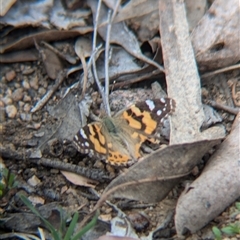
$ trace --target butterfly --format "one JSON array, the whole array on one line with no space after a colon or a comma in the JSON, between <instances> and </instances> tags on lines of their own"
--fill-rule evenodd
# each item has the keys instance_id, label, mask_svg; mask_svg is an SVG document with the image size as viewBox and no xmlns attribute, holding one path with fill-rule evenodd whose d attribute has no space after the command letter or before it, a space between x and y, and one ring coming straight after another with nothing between
<instances>
[{"instance_id":1,"label":"butterfly","mask_svg":"<svg viewBox=\"0 0 240 240\"><path fill-rule=\"evenodd\" d=\"M136 103L131 105L125 109L121 110L112 117L106 116L101 119L101 121L88 124L79 130L74 137L73 142L78 151L85 154L90 154L101 159L105 159L107 163L114 165L130 165L137 161L141 156L140 147L147 140L154 143L156 139L154 136L159 125L163 123L164 119L168 117L175 109L175 101L170 98L161 98L159 99L154 99Z\"/></svg>"}]
</instances>

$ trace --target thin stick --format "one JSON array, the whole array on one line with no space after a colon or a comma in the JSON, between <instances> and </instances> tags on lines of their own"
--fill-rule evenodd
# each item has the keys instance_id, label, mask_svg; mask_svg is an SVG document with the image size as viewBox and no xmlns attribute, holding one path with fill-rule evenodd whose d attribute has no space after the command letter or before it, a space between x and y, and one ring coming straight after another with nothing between
<instances>
[{"instance_id":1,"label":"thin stick","mask_svg":"<svg viewBox=\"0 0 240 240\"><path fill-rule=\"evenodd\" d=\"M107 107L106 111L109 117L110 115L111 117L111 113L109 105L109 81L110 83L109 76L109 56L110 40L110 36L111 32L112 24L117 12L118 8L120 4L120 0L118 0L114 8L114 10L112 16L111 15L112 11L108 9L108 13L107 24L108 22L106 35L105 50L105 95L106 107Z\"/></svg>"},{"instance_id":2,"label":"thin stick","mask_svg":"<svg viewBox=\"0 0 240 240\"><path fill-rule=\"evenodd\" d=\"M207 73L206 73L202 75L201 74L201 78L205 78L208 77L224 72L240 68L240 64L235 64L237 65L234 65L220 69Z\"/></svg>"},{"instance_id":3,"label":"thin stick","mask_svg":"<svg viewBox=\"0 0 240 240\"><path fill-rule=\"evenodd\" d=\"M33 113L41 109L48 101L64 80L66 76L66 70L62 70L58 75L56 81L56 82L49 91L45 94L43 98L39 100L35 106L31 109L31 113Z\"/></svg>"},{"instance_id":4,"label":"thin stick","mask_svg":"<svg viewBox=\"0 0 240 240\"><path fill-rule=\"evenodd\" d=\"M105 100L107 104L106 105L107 109L106 110L108 116L111 116L111 113L109 105L109 54L110 42L111 24L111 10L108 10L108 21L106 37L105 48Z\"/></svg>"},{"instance_id":5,"label":"thin stick","mask_svg":"<svg viewBox=\"0 0 240 240\"><path fill-rule=\"evenodd\" d=\"M236 115L240 112L240 108L235 108L224 105L211 100L208 100L207 103L211 105L213 107L218 109L223 110L232 114Z\"/></svg>"},{"instance_id":6,"label":"thin stick","mask_svg":"<svg viewBox=\"0 0 240 240\"><path fill-rule=\"evenodd\" d=\"M107 113L108 113L108 108L110 109L108 106L107 108L108 102L106 102L106 98L104 96L104 90L100 82L97 74L96 65L96 59L94 55L93 60L92 68L93 72L93 75L98 88L103 100L104 107ZM96 18L94 22L94 27L93 42L92 51L95 51L96 46L97 32L99 16L102 0L99 0L98 3L96 15Z\"/></svg>"}]
</instances>

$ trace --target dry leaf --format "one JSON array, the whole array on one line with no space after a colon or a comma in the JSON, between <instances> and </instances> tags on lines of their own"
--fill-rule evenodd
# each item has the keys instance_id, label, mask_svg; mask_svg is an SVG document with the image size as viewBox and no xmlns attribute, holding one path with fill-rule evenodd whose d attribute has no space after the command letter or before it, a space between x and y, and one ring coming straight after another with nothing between
<instances>
[{"instance_id":1,"label":"dry leaf","mask_svg":"<svg viewBox=\"0 0 240 240\"><path fill-rule=\"evenodd\" d=\"M81 32L77 30L77 31L71 30L73 31L68 31L48 30L40 30L36 33L28 33L28 35L24 36L23 35L20 39L16 36L12 38L13 39L7 41L7 44L3 45L0 46L0 53L3 53L11 51L24 49L29 48L34 46L34 41L39 42L43 41L48 42L54 41L59 40L57 41L63 40L68 38L72 38L78 36ZM88 30L86 29L84 30L91 31L91 28L88 28ZM83 34L87 32L82 32Z\"/></svg>"},{"instance_id":2,"label":"dry leaf","mask_svg":"<svg viewBox=\"0 0 240 240\"><path fill-rule=\"evenodd\" d=\"M215 0L208 11L201 20L193 31L191 37L193 46L198 64L200 70L208 70L225 67L237 63L240 59L240 49L239 45L240 41L240 32L239 21L240 11L239 0L231 0L227 1L223 0Z\"/></svg>"},{"instance_id":3,"label":"dry leaf","mask_svg":"<svg viewBox=\"0 0 240 240\"><path fill-rule=\"evenodd\" d=\"M143 55L139 46L137 39L134 35L127 27L123 22L119 22L121 23L113 23L111 28L110 41L112 43L113 43L117 44L121 46L128 52L135 57L149 64L154 66L161 71L163 71L163 67L162 66ZM103 39L105 40L106 37L107 27L106 23L107 19L108 11L107 7L103 4L102 3L99 15L99 25L104 24L105 24L104 26L100 27L98 27L98 32ZM98 2L93 0L88 0L87 2L89 6L90 6L93 13L94 19L96 16L97 6Z\"/></svg>"},{"instance_id":4,"label":"dry leaf","mask_svg":"<svg viewBox=\"0 0 240 240\"><path fill-rule=\"evenodd\" d=\"M207 2L206 0L194 1L190 0L186 0L185 2L186 8L187 16L189 27L189 31L192 32L193 28L196 26L199 21L204 15L206 11L207 6Z\"/></svg>"},{"instance_id":5,"label":"dry leaf","mask_svg":"<svg viewBox=\"0 0 240 240\"><path fill-rule=\"evenodd\" d=\"M60 71L61 72L63 70L63 66L59 58L56 53L47 48L44 48L44 47L40 49L41 57L42 55L42 60L46 70L47 74L50 79L56 79Z\"/></svg>"},{"instance_id":6,"label":"dry leaf","mask_svg":"<svg viewBox=\"0 0 240 240\"><path fill-rule=\"evenodd\" d=\"M90 11L87 9L79 9L75 11L67 11L63 6L61 1L46 0L38 1L31 1L23 0L21 1L17 1L4 17L0 18L1 22L6 25L10 25L16 28L25 27L27 26L42 27L50 29L54 26L58 29L64 30L68 30L73 28L86 27L85 18L89 17Z\"/></svg>"},{"instance_id":7,"label":"dry leaf","mask_svg":"<svg viewBox=\"0 0 240 240\"><path fill-rule=\"evenodd\" d=\"M176 210L175 221L176 230L179 236L187 229L192 233L197 231L203 227L209 222L216 217L238 198L240 197L240 162L239 158L240 152L239 136L240 130L240 112L236 118L230 134L218 148L218 149L210 159L204 170L198 179L193 182L179 198Z\"/></svg>"},{"instance_id":8,"label":"dry leaf","mask_svg":"<svg viewBox=\"0 0 240 240\"><path fill-rule=\"evenodd\" d=\"M61 171L61 172L67 179L69 181L75 185L81 186L92 187L90 188L95 188L95 186L97 183L97 181L92 180L77 174L70 172L65 171Z\"/></svg>"},{"instance_id":9,"label":"dry leaf","mask_svg":"<svg viewBox=\"0 0 240 240\"><path fill-rule=\"evenodd\" d=\"M37 61L39 58L39 54L37 50L35 49L26 49L28 50L21 51L17 51L9 53L3 54L0 55L0 62L3 63L11 63L20 62L33 61Z\"/></svg>"},{"instance_id":10,"label":"dry leaf","mask_svg":"<svg viewBox=\"0 0 240 240\"><path fill-rule=\"evenodd\" d=\"M5 15L16 1L17 0L0 0L0 5L1 7L0 11L0 15L1 17Z\"/></svg>"},{"instance_id":11,"label":"dry leaf","mask_svg":"<svg viewBox=\"0 0 240 240\"><path fill-rule=\"evenodd\" d=\"M169 191L178 183L180 178L188 174L196 164L200 161L202 156L210 149L220 141L216 140L208 141L203 141L186 144L172 145L156 151L152 154L144 158L139 162L135 164L126 171L111 182L105 190L100 199L97 205L106 200L110 196L117 198L124 198L137 200L151 203L159 201L166 197Z\"/></svg>"},{"instance_id":12,"label":"dry leaf","mask_svg":"<svg viewBox=\"0 0 240 240\"><path fill-rule=\"evenodd\" d=\"M158 2L157 2L154 0L140 0L136 1L130 1L121 8L119 10L114 20L114 24L115 23L129 19L143 16L144 15L148 14L154 11L158 8ZM114 9L114 6L112 4L111 6L106 2L110 2L105 0L104 2L108 5L107 6L113 9ZM115 4L115 1L111 1L111 3L114 2Z\"/></svg>"}]
</instances>

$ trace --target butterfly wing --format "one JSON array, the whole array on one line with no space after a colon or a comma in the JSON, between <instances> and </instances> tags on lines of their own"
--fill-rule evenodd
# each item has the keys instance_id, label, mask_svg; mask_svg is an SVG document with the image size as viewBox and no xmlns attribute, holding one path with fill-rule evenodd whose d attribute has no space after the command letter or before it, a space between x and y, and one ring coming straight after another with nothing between
<instances>
[{"instance_id":1,"label":"butterfly wing","mask_svg":"<svg viewBox=\"0 0 240 240\"><path fill-rule=\"evenodd\" d=\"M109 163L113 165L127 165L132 160L126 148L124 148L124 143L122 143L122 139L116 134L111 134L105 124L105 121L102 122L95 122L87 125L80 129L74 137L73 142L79 152L86 154L93 154L91 155L101 158L99 159L104 159Z\"/></svg>"},{"instance_id":2,"label":"butterfly wing","mask_svg":"<svg viewBox=\"0 0 240 240\"><path fill-rule=\"evenodd\" d=\"M152 141L150 142L155 142L154 135L159 125L162 124L165 118L174 111L175 107L175 100L168 98L161 98L159 99L148 100L141 102L139 102L130 106L130 107L120 112L115 116L116 122L119 121L119 123L122 127L124 134L128 140L129 144L128 149L131 155L136 159L140 157L140 148L143 142L147 140ZM127 136L130 134L130 137Z\"/></svg>"},{"instance_id":3,"label":"butterfly wing","mask_svg":"<svg viewBox=\"0 0 240 240\"><path fill-rule=\"evenodd\" d=\"M169 98L162 98L158 99L148 100L141 102L139 102L130 106L129 108L119 113L116 117L120 117L124 119L130 127L147 136L151 136L155 133L157 128L164 120L170 114L174 111L175 107L175 102L173 99Z\"/></svg>"},{"instance_id":4,"label":"butterfly wing","mask_svg":"<svg viewBox=\"0 0 240 240\"><path fill-rule=\"evenodd\" d=\"M106 156L107 152L106 146L107 144L106 139L102 131L102 123L100 122L93 122L95 123L88 124L79 130L75 136L74 137L73 142L79 152L86 154L92 153L91 154L98 157L103 158Z\"/></svg>"}]
</instances>

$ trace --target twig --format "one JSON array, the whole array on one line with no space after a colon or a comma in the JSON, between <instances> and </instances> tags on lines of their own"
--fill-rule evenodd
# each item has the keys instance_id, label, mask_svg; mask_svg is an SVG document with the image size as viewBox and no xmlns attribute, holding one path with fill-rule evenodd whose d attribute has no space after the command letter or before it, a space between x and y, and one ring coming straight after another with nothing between
<instances>
[{"instance_id":1,"label":"twig","mask_svg":"<svg viewBox=\"0 0 240 240\"><path fill-rule=\"evenodd\" d=\"M235 108L224 105L211 100L209 100L206 102L212 106L212 107L222 110L226 111L232 114L236 115L240 112L240 108Z\"/></svg>"},{"instance_id":2,"label":"twig","mask_svg":"<svg viewBox=\"0 0 240 240\"><path fill-rule=\"evenodd\" d=\"M99 181L99 182L103 182L106 180L110 180L109 176L106 175L105 172L99 169L91 169L68 163L65 163L55 159L40 158L42 159L29 159L32 161L42 165L45 166L51 167L56 169L68 171L79 174L88 178Z\"/></svg>"},{"instance_id":3,"label":"twig","mask_svg":"<svg viewBox=\"0 0 240 240\"><path fill-rule=\"evenodd\" d=\"M107 103L109 103L109 52L110 42L111 24L111 10L108 10L108 21L106 37L105 48L105 100ZM109 104L106 105L107 108L106 111L108 116L112 116L111 115L110 107Z\"/></svg>"},{"instance_id":4,"label":"twig","mask_svg":"<svg viewBox=\"0 0 240 240\"><path fill-rule=\"evenodd\" d=\"M110 40L110 36L111 32L112 24L117 12L118 8L120 4L120 0L118 0L115 7L114 6L114 11L111 17L111 10L108 10L108 15L107 22L108 22L106 35L105 50L105 90L106 106L107 107L106 111L109 117L110 115L111 117L111 113L109 105L109 68L109 56Z\"/></svg>"},{"instance_id":5,"label":"twig","mask_svg":"<svg viewBox=\"0 0 240 240\"><path fill-rule=\"evenodd\" d=\"M83 57L83 52L81 49L80 59L82 63L83 71L83 81L82 92L80 98L80 102L83 99L86 91L87 86L88 74L88 68L84 55Z\"/></svg>"},{"instance_id":6,"label":"twig","mask_svg":"<svg viewBox=\"0 0 240 240\"><path fill-rule=\"evenodd\" d=\"M201 78L206 78L220 73L236 69L240 68L240 64L235 64L237 65L234 65L220 69L207 73L206 73L202 75L201 74Z\"/></svg>"},{"instance_id":7,"label":"twig","mask_svg":"<svg viewBox=\"0 0 240 240\"><path fill-rule=\"evenodd\" d=\"M62 70L58 75L58 78L57 76L56 82L52 87L45 95L42 99L39 100L35 106L31 109L31 113L33 113L41 109L48 101L64 80L66 76L66 72L67 72L66 70Z\"/></svg>"},{"instance_id":8,"label":"twig","mask_svg":"<svg viewBox=\"0 0 240 240\"><path fill-rule=\"evenodd\" d=\"M138 77L132 78L131 80L127 80L123 82L115 83L110 85L110 88L116 89L117 88L121 88L128 85L142 81L146 79L147 78L149 78L162 72L158 69L157 69L153 71L145 74Z\"/></svg>"},{"instance_id":9,"label":"twig","mask_svg":"<svg viewBox=\"0 0 240 240\"><path fill-rule=\"evenodd\" d=\"M76 64L77 61L76 58L73 57L68 54L64 54L60 51L52 46L48 43L44 41L41 41L41 44L45 46L45 47L49 49L59 56L61 58L65 60L71 64Z\"/></svg>"},{"instance_id":10,"label":"twig","mask_svg":"<svg viewBox=\"0 0 240 240\"><path fill-rule=\"evenodd\" d=\"M93 71L93 75L98 88L101 96L102 96L104 108L108 114L108 110L106 110L111 108L106 106L109 105L108 102L106 102L106 98L104 96L104 90L100 82L97 74L96 65L96 59L94 55L93 60L92 69ZM92 50L95 51L96 45L97 34L98 22L99 16L102 0L99 0L98 3L97 9L96 16L94 23L93 43L93 45Z\"/></svg>"}]
</instances>

